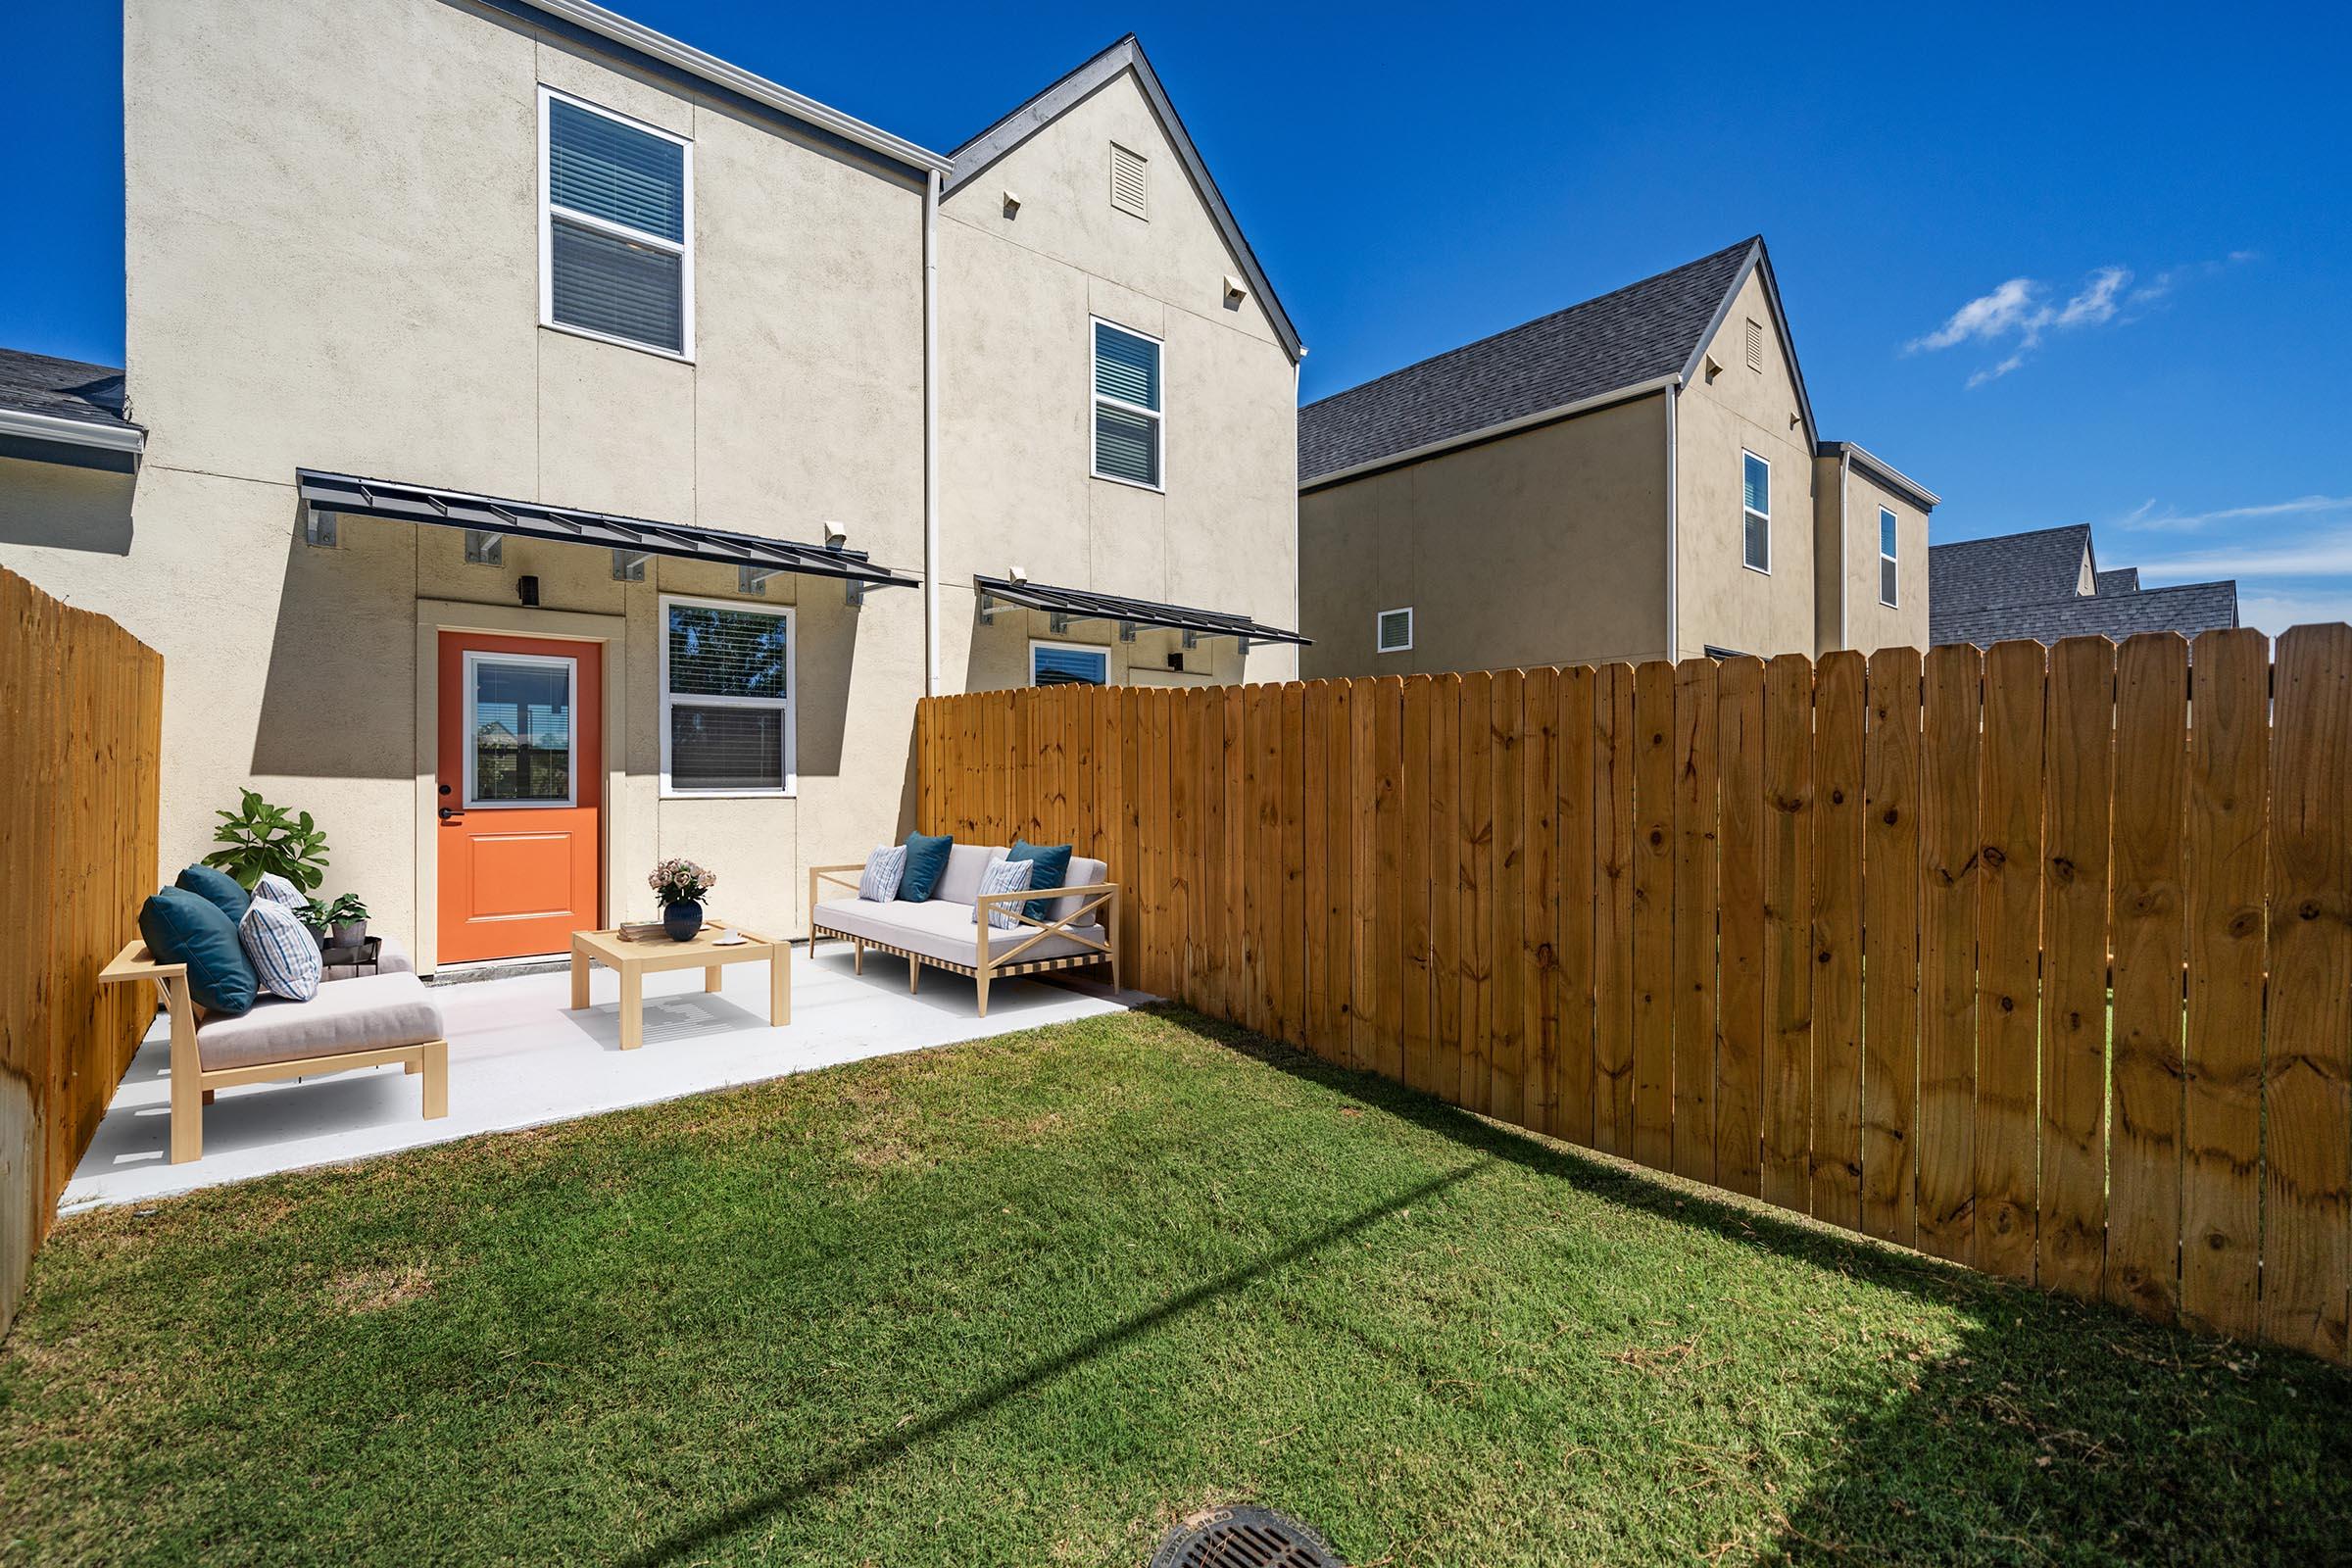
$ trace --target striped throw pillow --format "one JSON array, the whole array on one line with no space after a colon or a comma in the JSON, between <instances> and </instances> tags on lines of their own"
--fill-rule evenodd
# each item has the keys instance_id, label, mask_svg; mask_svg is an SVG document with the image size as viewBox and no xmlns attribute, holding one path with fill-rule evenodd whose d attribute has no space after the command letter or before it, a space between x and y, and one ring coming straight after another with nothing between
<instances>
[{"instance_id":1,"label":"striped throw pillow","mask_svg":"<svg viewBox=\"0 0 2352 1568\"><path fill-rule=\"evenodd\" d=\"M863 901L888 903L895 899L905 871L907 851L905 845L874 849L869 856L860 879L858 897Z\"/></svg>"},{"instance_id":2,"label":"striped throw pillow","mask_svg":"<svg viewBox=\"0 0 2352 1568\"><path fill-rule=\"evenodd\" d=\"M296 884L289 879L274 873L261 873L253 890L254 896L296 908L305 902L304 896Z\"/></svg>"},{"instance_id":3,"label":"striped throw pillow","mask_svg":"<svg viewBox=\"0 0 2352 1568\"><path fill-rule=\"evenodd\" d=\"M1029 889L1036 862L999 858L990 862L983 871L978 892L982 895L1017 892ZM988 917L991 927L1017 931L1022 925L1017 905L988 906ZM975 924L978 919L978 906L975 906Z\"/></svg>"},{"instance_id":4,"label":"striped throw pillow","mask_svg":"<svg viewBox=\"0 0 2352 1568\"><path fill-rule=\"evenodd\" d=\"M267 897L255 899L238 926L239 942L255 971L262 991L294 1002L310 1001L318 995L322 979L321 955L317 939L298 921L291 906Z\"/></svg>"}]
</instances>

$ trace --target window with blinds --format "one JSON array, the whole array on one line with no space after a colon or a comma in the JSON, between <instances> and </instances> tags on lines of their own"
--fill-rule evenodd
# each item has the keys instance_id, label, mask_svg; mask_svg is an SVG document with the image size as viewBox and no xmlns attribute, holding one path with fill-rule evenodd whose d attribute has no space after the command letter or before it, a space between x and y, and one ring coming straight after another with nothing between
<instances>
[{"instance_id":1,"label":"window with blinds","mask_svg":"<svg viewBox=\"0 0 2352 1568\"><path fill-rule=\"evenodd\" d=\"M543 320L605 339L683 357L691 353L691 145L682 139L609 114L543 88Z\"/></svg>"},{"instance_id":2,"label":"window with blinds","mask_svg":"<svg viewBox=\"0 0 2352 1568\"><path fill-rule=\"evenodd\" d=\"M1117 210L1148 220L1148 160L1142 155L1113 142L1109 147L1110 165L1110 193L1112 206Z\"/></svg>"},{"instance_id":3,"label":"window with blinds","mask_svg":"<svg viewBox=\"0 0 2352 1568\"><path fill-rule=\"evenodd\" d=\"M1072 684L1102 686L1107 684L1108 654L1106 649L1077 645L1033 642L1031 646L1031 677L1033 685L1046 686Z\"/></svg>"},{"instance_id":4,"label":"window with blinds","mask_svg":"<svg viewBox=\"0 0 2352 1568\"><path fill-rule=\"evenodd\" d=\"M1095 476L1155 488L1162 488L1162 410L1161 344L1156 340L1098 319L1094 323L1094 399L1095 424L1093 469Z\"/></svg>"},{"instance_id":5,"label":"window with blinds","mask_svg":"<svg viewBox=\"0 0 2352 1568\"><path fill-rule=\"evenodd\" d=\"M1898 608L1897 552L1897 518L1891 510L1882 507L1879 511L1880 544L1880 601L1888 608Z\"/></svg>"},{"instance_id":6,"label":"window with blinds","mask_svg":"<svg viewBox=\"0 0 2352 1568\"><path fill-rule=\"evenodd\" d=\"M1748 568L1763 572L1770 571L1770 464L1753 453L1743 452L1743 516L1742 521L1743 563Z\"/></svg>"},{"instance_id":7,"label":"window with blinds","mask_svg":"<svg viewBox=\"0 0 2352 1568\"><path fill-rule=\"evenodd\" d=\"M662 778L664 794L784 794L794 789L791 611L663 597Z\"/></svg>"}]
</instances>

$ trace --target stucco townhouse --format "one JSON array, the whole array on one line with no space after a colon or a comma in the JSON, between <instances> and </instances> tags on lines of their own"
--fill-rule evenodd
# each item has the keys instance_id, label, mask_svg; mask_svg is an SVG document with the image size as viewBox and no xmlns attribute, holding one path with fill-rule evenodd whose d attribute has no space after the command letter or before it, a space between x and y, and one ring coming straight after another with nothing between
<instances>
[{"instance_id":1,"label":"stucco townhouse","mask_svg":"<svg viewBox=\"0 0 2352 1568\"><path fill-rule=\"evenodd\" d=\"M1928 519L1939 498L1858 444L1821 440L1768 251L1760 236L1315 402L1300 411L1300 628L1314 640L1302 660L1307 676L1349 675L1928 646Z\"/></svg>"},{"instance_id":2,"label":"stucco townhouse","mask_svg":"<svg viewBox=\"0 0 2352 1568\"><path fill-rule=\"evenodd\" d=\"M125 368L10 355L0 367L0 560L54 595L112 615L166 658L162 872L197 858L243 786L318 817L332 846L325 892L357 892L423 968L563 951L569 930L651 913L645 876L661 857L690 856L718 871L713 915L767 930L804 930L802 866L856 858L907 825L913 707L924 694L1037 681L1256 681L1296 676L1296 332L1140 46L1125 38L943 155L579 0L127 0L124 21Z\"/></svg>"}]
</instances>

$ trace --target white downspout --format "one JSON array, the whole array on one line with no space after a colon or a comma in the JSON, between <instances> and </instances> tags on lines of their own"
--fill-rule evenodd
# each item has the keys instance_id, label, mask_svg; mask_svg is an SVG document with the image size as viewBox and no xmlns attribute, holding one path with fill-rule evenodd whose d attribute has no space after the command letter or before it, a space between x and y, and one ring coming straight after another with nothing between
<instances>
[{"instance_id":1,"label":"white downspout","mask_svg":"<svg viewBox=\"0 0 2352 1568\"><path fill-rule=\"evenodd\" d=\"M923 359L924 363L923 458L924 514L923 530L926 696L941 696L942 665L941 643L938 392L939 368L937 303L936 220L943 179L936 169L928 175L922 224L923 273Z\"/></svg>"},{"instance_id":2,"label":"white downspout","mask_svg":"<svg viewBox=\"0 0 2352 1568\"><path fill-rule=\"evenodd\" d=\"M1678 522L1678 489L1677 412L1680 388L1679 382L1665 390L1666 527L1666 661L1677 662L1679 645Z\"/></svg>"},{"instance_id":3,"label":"white downspout","mask_svg":"<svg viewBox=\"0 0 2352 1568\"><path fill-rule=\"evenodd\" d=\"M1838 650L1851 648L1849 608L1850 600L1849 566L1847 553L1850 528L1849 498L1850 447L1840 451L1840 472L1838 516Z\"/></svg>"}]
</instances>

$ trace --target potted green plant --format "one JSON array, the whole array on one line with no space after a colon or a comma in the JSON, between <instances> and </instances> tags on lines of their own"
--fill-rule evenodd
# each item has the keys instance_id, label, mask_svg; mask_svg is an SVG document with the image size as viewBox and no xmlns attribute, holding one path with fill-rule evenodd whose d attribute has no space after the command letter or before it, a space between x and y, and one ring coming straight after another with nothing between
<instances>
[{"instance_id":1,"label":"potted green plant","mask_svg":"<svg viewBox=\"0 0 2352 1568\"><path fill-rule=\"evenodd\" d=\"M326 905L319 912L319 919L330 929L332 947L357 949L367 941L368 907L358 896L344 893Z\"/></svg>"},{"instance_id":2,"label":"potted green plant","mask_svg":"<svg viewBox=\"0 0 2352 1568\"><path fill-rule=\"evenodd\" d=\"M662 919L665 932L673 941L689 941L700 931L705 916L701 899L715 883L715 874L689 859L674 858L661 861L649 877L649 884L663 907Z\"/></svg>"},{"instance_id":3,"label":"potted green plant","mask_svg":"<svg viewBox=\"0 0 2352 1568\"><path fill-rule=\"evenodd\" d=\"M307 895L320 885L328 860L326 840L309 812L290 813L266 802L257 791L245 789L238 811L218 810L222 823L215 829L215 841L224 847L205 855L203 862L224 871L250 891L265 872L283 876Z\"/></svg>"}]
</instances>

